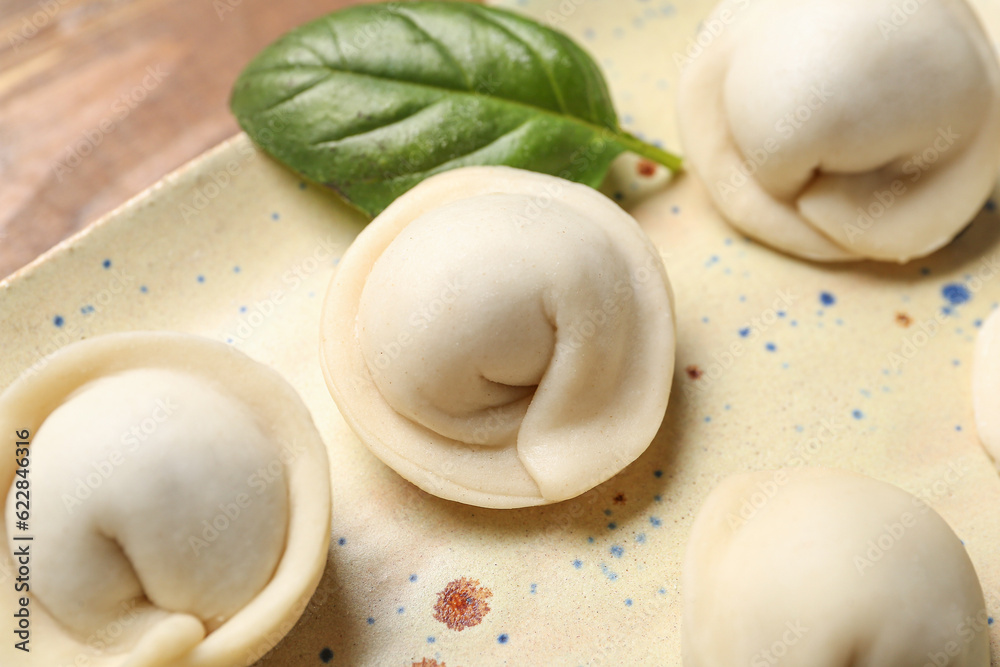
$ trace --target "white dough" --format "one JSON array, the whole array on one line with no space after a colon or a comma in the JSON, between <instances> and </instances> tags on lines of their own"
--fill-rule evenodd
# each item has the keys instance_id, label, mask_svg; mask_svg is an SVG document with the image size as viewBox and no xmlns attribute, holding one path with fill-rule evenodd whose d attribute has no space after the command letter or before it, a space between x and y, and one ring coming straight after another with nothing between
<instances>
[{"instance_id":1,"label":"white dough","mask_svg":"<svg viewBox=\"0 0 1000 667\"><path fill-rule=\"evenodd\" d=\"M973 367L973 402L975 421L979 438L995 463L1000 461L1000 311L994 311L985 321L978 335L975 349Z\"/></svg>"},{"instance_id":2,"label":"white dough","mask_svg":"<svg viewBox=\"0 0 1000 667\"><path fill-rule=\"evenodd\" d=\"M26 544L17 537L31 534L31 588L13 595L11 586L0 591L4 609L23 606L17 598L29 593L34 633L44 641L32 642L32 656L41 664L75 664L80 658L97 667L173 665L177 667L219 667L252 664L292 627L318 583L327 559L330 508L329 473L324 446L300 398L279 375L224 344L184 334L137 332L101 336L67 346L0 393L0 429L7 434L28 429L31 509L28 534L18 528L18 480L11 456L0 462L0 485L7 500L2 525L8 550L0 559L0 569L10 568L11 556ZM0 665L20 657L8 641L0 649Z\"/></svg>"},{"instance_id":3,"label":"white dough","mask_svg":"<svg viewBox=\"0 0 1000 667\"><path fill-rule=\"evenodd\" d=\"M429 179L399 199L364 230L342 259L327 298L322 326L324 371L333 396L357 435L382 459L419 487L442 497L487 507L517 507L572 498L611 477L643 452L659 428L666 407L672 376L675 343L669 286L660 256L634 220L608 199L588 187L549 176L502 167L478 167L451 171Z\"/></svg>"},{"instance_id":4,"label":"white dough","mask_svg":"<svg viewBox=\"0 0 1000 667\"><path fill-rule=\"evenodd\" d=\"M213 629L245 605L268 582L284 549L288 518L288 492L283 467L266 484L255 472L278 460L279 450L260 429L248 409L198 378L163 369L140 369L96 380L81 388L47 417L33 439L35 554L34 594L59 621L85 638L119 616L123 603L145 595L159 609L194 615ZM7 494L8 517L13 516L14 494Z\"/></svg>"},{"instance_id":5,"label":"white dough","mask_svg":"<svg viewBox=\"0 0 1000 667\"><path fill-rule=\"evenodd\" d=\"M917 498L892 485L849 472L827 469L797 469L733 475L713 490L697 516L690 535L683 567L683 664L687 667L756 667L779 664L783 667L914 667L929 664L941 667L988 667L990 663L988 616L980 583L962 543L939 514Z\"/></svg>"},{"instance_id":6,"label":"white dough","mask_svg":"<svg viewBox=\"0 0 1000 667\"><path fill-rule=\"evenodd\" d=\"M724 0L705 23L707 48L687 63L679 88L679 119L687 162L705 184L718 208L730 222L752 237L792 254L826 262L868 258L902 262L931 253L946 244L974 217L995 186L1000 165L1000 72L992 46L973 12L963 0L926 0L900 21L896 0Z\"/></svg>"}]
</instances>

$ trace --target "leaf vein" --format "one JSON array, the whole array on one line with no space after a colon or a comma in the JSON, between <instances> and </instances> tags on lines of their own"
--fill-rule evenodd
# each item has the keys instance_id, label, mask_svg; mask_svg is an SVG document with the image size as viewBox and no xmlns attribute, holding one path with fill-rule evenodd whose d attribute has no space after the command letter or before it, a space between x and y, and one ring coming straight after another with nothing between
<instances>
[{"instance_id":1,"label":"leaf vein","mask_svg":"<svg viewBox=\"0 0 1000 667\"><path fill-rule=\"evenodd\" d=\"M262 109L255 112L261 114L267 113L288 102L294 99L300 95L314 89L315 87L335 76L333 73L329 73L317 80L312 80L308 83L302 86L296 88L293 92L274 103Z\"/></svg>"},{"instance_id":2,"label":"leaf vein","mask_svg":"<svg viewBox=\"0 0 1000 667\"><path fill-rule=\"evenodd\" d=\"M315 141L310 144L317 147L328 146L332 146L349 139L355 139L369 134L374 133L407 121L439 104L441 100L438 99L402 117L380 126L372 128L368 130L357 132L333 139Z\"/></svg>"},{"instance_id":3,"label":"leaf vein","mask_svg":"<svg viewBox=\"0 0 1000 667\"><path fill-rule=\"evenodd\" d=\"M353 184L370 183L380 181L391 182L418 176L422 179L435 172L447 170L446 166L458 161L466 159L476 154L486 150L521 130L535 119L528 118L481 146L475 148L461 155L452 155L437 163L419 171L412 171L389 177L382 175L368 179L360 179Z\"/></svg>"},{"instance_id":4,"label":"leaf vein","mask_svg":"<svg viewBox=\"0 0 1000 667\"><path fill-rule=\"evenodd\" d=\"M557 112L520 101L497 95L487 95L486 98L501 103L521 108L540 115L554 117L564 122L570 122L583 126L592 132L599 133L605 130L611 130L617 134L619 130L615 127L607 127L596 124L585 118L574 114L568 110L562 113ZM408 85L431 90L442 95L470 96L481 100L483 95L470 91L463 91L418 81L409 81L366 72L355 71L337 68L330 65L321 66L330 72L331 77L338 74L342 75L364 77L399 85ZM299 68L299 65L286 67L276 66L259 70L254 73Z\"/></svg>"},{"instance_id":5,"label":"leaf vein","mask_svg":"<svg viewBox=\"0 0 1000 667\"><path fill-rule=\"evenodd\" d=\"M426 37L442 57L450 63L459 73L465 82L466 88L472 90L472 81L468 72L464 69L460 63L438 38L435 37L412 17L410 13L399 7L395 14L404 20Z\"/></svg>"},{"instance_id":6,"label":"leaf vein","mask_svg":"<svg viewBox=\"0 0 1000 667\"><path fill-rule=\"evenodd\" d=\"M541 54L524 39L501 23L493 16L486 12L480 11L475 12L487 22L511 37L514 41L522 45L528 52L546 75L553 93L559 106L560 111L564 113L569 113L563 98L562 92L555 80L554 74Z\"/></svg>"}]
</instances>

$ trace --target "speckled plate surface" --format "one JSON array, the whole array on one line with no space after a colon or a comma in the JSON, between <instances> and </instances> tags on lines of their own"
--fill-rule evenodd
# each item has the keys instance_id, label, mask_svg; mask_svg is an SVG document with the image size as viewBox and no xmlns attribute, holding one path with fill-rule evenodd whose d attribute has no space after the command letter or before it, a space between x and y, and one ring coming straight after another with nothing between
<instances>
[{"instance_id":1,"label":"speckled plate surface","mask_svg":"<svg viewBox=\"0 0 1000 667\"><path fill-rule=\"evenodd\" d=\"M326 575L300 623L259 663L263 665L433 665L680 665L681 556L693 515L715 483L730 472L807 464L849 468L897 484L925 499L944 516L964 541L980 576L992 615L1000 615L1000 477L975 438L970 399L971 356L977 327L1000 299L1000 220L990 205L957 241L928 259L907 265L820 266L791 259L739 237L711 210L701 186L688 177L667 185L667 175L626 155L618 161L605 189L635 214L664 256L677 299L678 369L666 422L648 451L620 475L576 500L540 508L496 512L447 502L420 492L378 461L350 432L327 393L317 361L320 301L340 255L364 223L328 193L306 183L255 150L243 135L215 149L0 285L0 388L28 367L43 368L46 354L73 340L113 331L145 329L183 330L228 342L286 375L308 404L330 450L334 501L333 538ZM533 0L505 3L576 37L603 65L626 128L677 149L673 117L674 52L683 53L711 2ZM979 0L990 27L1000 27L1000 1ZM0 558L0 575L9 586L10 558ZM991 628L996 665L1000 632ZM272 646L262 637L261 655Z\"/></svg>"}]
</instances>

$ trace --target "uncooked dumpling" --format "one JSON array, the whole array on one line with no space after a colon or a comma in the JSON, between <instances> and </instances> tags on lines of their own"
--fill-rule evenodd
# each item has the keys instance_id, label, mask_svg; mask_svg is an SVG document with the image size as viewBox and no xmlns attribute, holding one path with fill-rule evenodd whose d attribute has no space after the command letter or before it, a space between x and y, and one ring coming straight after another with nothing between
<instances>
[{"instance_id":1,"label":"uncooked dumpling","mask_svg":"<svg viewBox=\"0 0 1000 667\"><path fill-rule=\"evenodd\" d=\"M1000 311L994 311L986 320L978 334L974 356L973 375L973 400L975 419L979 438L996 464L1000 459Z\"/></svg>"},{"instance_id":2,"label":"uncooked dumpling","mask_svg":"<svg viewBox=\"0 0 1000 667\"><path fill-rule=\"evenodd\" d=\"M908 4L889 0L724 0L704 23L699 42L708 45L686 61L679 88L679 119L687 162L706 185L723 216L748 235L791 254L822 261L873 259L902 262L931 253L946 244L975 216L996 184L1000 154L1000 72L991 43L965 0L924 0Z\"/></svg>"},{"instance_id":3,"label":"uncooked dumpling","mask_svg":"<svg viewBox=\"0 0 1000 667\"><path fill-rule=\"evenodd\" d=\"M11 465L1 469L6 498L5 529L10 556L30 544L30 608L35 629L31 649L41 664L73 664L74 654L87 655L93 665L155 665L163 664L211 667L253 664L295 621L322 574L329 537L330 498L325 448L302 401L280 376L228 346L192 336L163 333L132 333L103 336L72 345L55 354L38 373L29 372L0 396L0 430L29 440L30 512L26 528L21 524L20 477ZM4 665L21 654L6 641L0 659ZM96 637L101 637L101 654L90 655Z\"/></svg>"},{"instance_id":4,"label":"uncooked dumpling","mask_svg":"<svg viewBox=\"0 0 1000 667\"><path fill-rule=\"evenodd\" d=\"M924 502L895 486L853 473L827 469L798 469L734 475L712 491L696 518L689 539L683 570L683 664L687 667L739 667L773 665L784 667L917 667L928 664L944 667L988 667L990 663L988 616L980 583L963 545L944 520Z\"/></svg>"},{"instance_id":5,"label":"uncooked dumpling","mask_svg":"<svg viewBox=\"0 0 1000 667\"><path fill-rule=\"evenodd\" d=\"M503 167L477 167L451 171L427 180L392 204L362 232L341 261L327 297L322 326L324 372L332 394L348 423L377 456L424 490L449 499L489 507L516 507L554 502L576 496L616 474L645 450L661 425L671 384L675 343L670 292L664 267L657 251L632 217L595 190L550 176Z\"/></svg>"}]
</instances>

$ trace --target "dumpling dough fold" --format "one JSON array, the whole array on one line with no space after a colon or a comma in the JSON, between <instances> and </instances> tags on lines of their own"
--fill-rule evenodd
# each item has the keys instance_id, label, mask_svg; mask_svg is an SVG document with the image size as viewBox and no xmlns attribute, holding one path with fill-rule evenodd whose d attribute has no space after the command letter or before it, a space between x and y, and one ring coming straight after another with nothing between
<instances>
[{"instance_id":1,"label":"dumpling dough fold","mask_svg":"<svg viewBox=\"0 0 1000 667\"><path fill-rule=\"evenodd\" d=\"M648 446L663 417L672 377L674 340L671 300L664 267L651 243L630 216L594 190L552 177L506 168L467 168L432 178L401 199L369 225L342 260L328 296L323 323L324 372L343 413L368 446L411 481L443 497L490 506L515 506L557 501L578 495L618 472Z\"/></svg>"},{"instance_id":2,"label":"dumpling dough fold","mask_svg":"<svg viewBox=\"0 0 1000 667\"><path fill-rule=\"evenodd\" d=\"M822 262L869 258L901 262L931 253L947 243L973 218L995 186L1000 165L1000 68L988 37L964 0L927 0L900 22L896 0L723 0L705 23L722 27L701 54L688 61L679 86L679 120L688 163L707 186L716 205L730 222L751 236L786 252Z\"/></svg>"},{"instance_id":3,"label":"dumpling dough fold","mask_svg":"<svg viewBox=\"0 0 1000 667\"><path fill-rule=\"evenodd\" d=\"M890 484L845 471L817 468L770 471L735 475L722 481L709 495L692 526L682 571L684 667L736 667L777 664L787 667L911 667L932 663L941 667L989 667L989 617L979 579L961 541L940 515L918 498Z\"/></svg>"},{"instance_id":4,"label":"dumpling dough fold","mask_svg":"<svg viewBox=\"0 0 1000 667\"><path fill-rule=\"evenodd\" d=\"M131 332L102 335L66 346L46 360L40 370L30 369L0 395L0 431L27 439L31 507L28 528L18 526L19 477L13 456L0 458L0 488L5 489L6 507L0 526L6 547L0 555L0 571L11 571L11 556L27 543L17 539L30 534L31 564L30 590L15 593L12 587L0 589L2 608L11 609L28 595L32 627L31 655L40 665L87 664L97 667L158 667L229 667L252 664L294 625L317 585L326 562L330 531L329 469L324 445L303 402L282 377L227 345L192 335L162 332ZM0 645L0 664L22 664L23 653L7 641Z\"/></svg>"}]
</instances>

